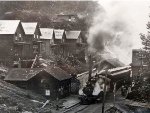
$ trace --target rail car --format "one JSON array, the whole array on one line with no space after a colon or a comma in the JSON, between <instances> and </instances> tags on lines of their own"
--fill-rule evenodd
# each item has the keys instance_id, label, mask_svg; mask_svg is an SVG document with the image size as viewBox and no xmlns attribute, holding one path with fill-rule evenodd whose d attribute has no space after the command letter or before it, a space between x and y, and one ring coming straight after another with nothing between
<instances>
[{"instance_id":1,"label":"rail car","mask_svg":"<svg viewBox=\"0 0 150 113\"><path fill-rule=\"evenodd\" d=\"M104 70L92 77L87 81L86 85L79 90L79 99L81 100L81 104L89 104L97 102L101 102L103 99L104 91L104 87L106 84L106 95L113 91L114 87L114 83L118 84L116 85L116 89L118 89L123 86L127 86L131 84L130 81L130 71L131 73L130 67L118 67L120 68L116 68L108 70L108 72L104 71Z\"/></svg>"}]
</instances>

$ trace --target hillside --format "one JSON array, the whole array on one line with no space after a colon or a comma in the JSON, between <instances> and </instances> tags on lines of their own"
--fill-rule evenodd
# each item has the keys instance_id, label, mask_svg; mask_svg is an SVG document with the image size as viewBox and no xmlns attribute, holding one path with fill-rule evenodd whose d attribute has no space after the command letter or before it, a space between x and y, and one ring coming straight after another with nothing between
<instances>
[{"instance_id":1,"label":"hillside","mask_svg":"<svg viewBox=\"0 0 150 113\"><path fill-rule=\"evenodd\" d=\"M45 98L37 94L30 91L24 90L17 87L13 85L8 83L1 80L0 81L0 113L22 113L24 111L36 112L39 111L40 108L46 100ZM44 111L40 112L43 113L44 113Z\"/></svg>"},{"instance_id":2,"label":"hillside","mask_svg":"<svg viewBox=\"0 0 150 113\"><path fill-rule=\"evenodd\" d=\"M75 30L76 29L87 29L87 27L91 24L89 24L92 19L92 15L98 10L99 10L97 2L89 1L19 1L21 2L15 1L0 1L0 19L19 19L23 21L35 21L39 22L42 27L56 27L51 24L55 19L56 21L56 15L59 14L77 14L77 15L79 19L75 24L70 23L72 29L73 26ZM67 26L69 26L68 24Z\"/></svg>"}]
</instances>

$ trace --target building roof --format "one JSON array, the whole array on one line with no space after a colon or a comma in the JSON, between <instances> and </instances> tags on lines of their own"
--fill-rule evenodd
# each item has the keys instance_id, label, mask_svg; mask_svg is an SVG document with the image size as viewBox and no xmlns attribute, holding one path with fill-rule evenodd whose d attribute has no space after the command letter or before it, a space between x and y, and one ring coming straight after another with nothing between
<instances>
[{"instance_id":1,"label":"building roof","mask_svg":"<svg viewBox=\"0 0 150 113\"><path fill-rule=\"evenodd\" d=\"M55 39L62 39L64 32L64 30L62 29L54 29L55 37Z\"/></svg>"},{"instance_id":2,"label":"building roof","mask_svg":"<svg viewBox=\"0 0 150 113\"><path fill-rule=\"evenodd\" d=\"M114 67L118 67L125 66L122 62L115 58L111 58L113 59L105 59L101 62L107 62L114 66Z\"/></svg>"},{"instance_id":3,"label":"building roof","mask_svg":"<svg viewBox=\"0 0 150 113\"><path fill-rule=\"evenodd\" d=\"M66 37L66 39L78 39L78 38L80 35L81 31L65 31Z\"/></svg>"},{"instance_id":4,"label":"building roof","mask_svg":"<svg viewBox=\"0 0 150 113\"><path fill-rule=\"evenodd\" d=\"M26 35L34 35L35 31L37 27L37 22L21 22Z\"/></svg>"},{"instance_id":5,"label":"building roof","mask_svg":"<svg viewBox=\"0 0 150 113\"><path fill-rule=\"evenodd\" d=\"M41 69L37 69L33 68L35 69L27 68L14 68L10 70L9 69L7 76L6 75L5 80L12 81L26 81L30 79L35 76L35 75L41 71Z\"/></svg>"},{"instance_id":6,"label":"building roof","mask_svg":"<svg viewBox=\"0 0 150 113\"><path fill-rule=\"evenodd\" d=\"M43 69L51 75L58 80L62 81L60 80L70 79L72 76L60 68L55 66L56 67L49 67L45 69Z\"/></svg>"},{"instance_id":7,"label":"building roof","mask_svg":"<svg viewBox=\"0 0 150 113\"><path fill-rule=\"evenodd\" d=\"M20 20L0 20L0 34L15 34L15 33L20 22Z\"/></svg>"},{"instance_id":8,"label":"building roof","mask_svg":"<svg viewBox=\"0 0 150 113\"><path fill-rule=\"evenodd\" d=\"M40 28L41 34L40 40L41 39L52 39L53 35L53 29L49 28Z\"/></svg>"},{"instance_id":9,"label":"building roof","mask_svg":"<svg viewBox=\"0 0 150 113\"><path fill-rule=\"evenodd\" d=\"M117 59L116 58L113 58L109 59L103 59L95 64L95 65L98 69L100 71L106 69L114 68L117 67L121 67L126 66L124 64Z\"/></svg>"},{"instance_id":10,"label":"building roof","mask_svg":"<svg viewBox=\"0 0 150 113\"><path fill-rule=\"evenodd\" d=\"M118 67L107 70L111 73L113 73L124 70L130 70L131 68L131 66L124 66L122 67Z\"/></svg>"},{"instance_id":11,"label":"building roof","mask_svg":"<svg viewBox=\"0 0 150 113\"><path fill-rule=\"evenodd\" d=\"M63 70L57 67L49 67L45 69L41 68L31 68L33 69L29 68L14 68L10 70L5 78L6 81L27 81L34 77L39 73L42 72L46 72L53 76L55 78L60 81L67 79L70 79L71 77L71 75L70 75Z\"/></svg>"}]
</instances>

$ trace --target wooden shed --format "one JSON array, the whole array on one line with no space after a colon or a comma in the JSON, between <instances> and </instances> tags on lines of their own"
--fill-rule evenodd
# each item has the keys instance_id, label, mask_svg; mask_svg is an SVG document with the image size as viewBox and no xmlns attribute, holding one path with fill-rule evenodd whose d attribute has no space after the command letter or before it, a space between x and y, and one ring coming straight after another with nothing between
<instances>
[{"instance_id":1,"label":"wooden shed","mask_svg":"<svg viewBox=\"0 0 150 113\"><path fill-rule=\"evenodd\" d=\"M31 69L29 68L17 68L11 69L8 73L8 74L5 79L5 81L12 83L18 86L19 87L26 89L35 91L35 92L39 93L44 96L54 98L61 98L65 97L69 95L71 91L70 92L71 82L71 75L70 75L58 67L49 67L45 69L39 68L35 68Z\"/></svg>"}]
</instances>

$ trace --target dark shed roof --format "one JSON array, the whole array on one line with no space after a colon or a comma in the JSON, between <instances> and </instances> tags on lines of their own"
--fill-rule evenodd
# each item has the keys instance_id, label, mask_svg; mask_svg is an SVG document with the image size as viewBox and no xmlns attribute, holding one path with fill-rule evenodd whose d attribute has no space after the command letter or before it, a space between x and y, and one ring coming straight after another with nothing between
<instances>
[{"instance_id":1,"label":"dark shed roof","mask_svg":"<svg viewBox=\"0 0 150 113\"><path fill-rule=\"evenodd\" d=\"M36 75L41 71L43 71L41 69L37 69L33 68L35 69L25 68L14 68L10 70L9 70L7 75L4 80L13 81L26 81L30 79Z\"/></svg>"},{"instance_id":2,"label":"dark shed roof","mask_svg":"<svg viewBox=\"0 0 150 113\"><path fill-rule=\"evenodd\" d=\"M72 76L60 68L55 66L56 67L49 67L43 70L45 71L51 75L58 80L62 81L60 80L70 79Z\"/></svg>"},{"instance_id":3,"label":"dark shed roof","mask_svg":"<svg viewBox=\"0 0 150 113\"><path fill-rule=\"evenodd\" d=\"M50 75L57 79L58 80L62 81L60 80L70 79L71 77L71 75L70 75L66 72L58 67L49 67L45 69L41 68L32 68L34 69L26 68L14 68L9 71L5 79L7 81L27 81L29 80L41 72L46 72Z\"/></svg>"}]
</instances>

